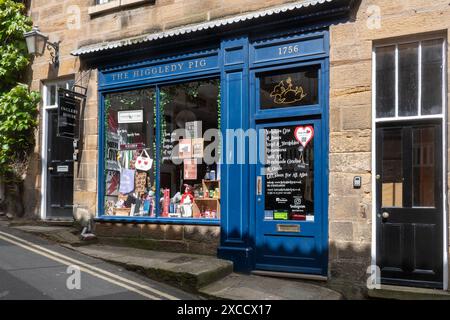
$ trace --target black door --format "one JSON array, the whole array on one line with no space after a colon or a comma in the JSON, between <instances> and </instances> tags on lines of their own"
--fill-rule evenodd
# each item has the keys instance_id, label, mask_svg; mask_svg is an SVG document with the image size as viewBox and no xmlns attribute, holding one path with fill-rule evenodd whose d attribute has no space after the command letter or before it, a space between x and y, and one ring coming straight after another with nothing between
<instances>
[{"instance_id":1,"label":"black door","mask_svg":"<svg viewBox=\"0 0 450 320\"><path fill-rule=\"evenodd\" d=\"M57 137L57 129L58 123L56 110L48 111L48 125L47 156L47 205L46 216L48 219L57 218L73 218L73 149L74 151L72 140L65 138Z\"/></svg>"},{"instance_id":2,"label":"black door","mask_svg":"<svg viewBox=\"0 0 450 320\"><path fill-rule=\"evenodd\" d=\"M377 161L376 165L377 197L377 263L381 271L381 282L387 284L441 288L443 283L443 253L442 156L442 127L440 122L415 123L386 125L377 127Z\"/></svg>"}]
</instances>

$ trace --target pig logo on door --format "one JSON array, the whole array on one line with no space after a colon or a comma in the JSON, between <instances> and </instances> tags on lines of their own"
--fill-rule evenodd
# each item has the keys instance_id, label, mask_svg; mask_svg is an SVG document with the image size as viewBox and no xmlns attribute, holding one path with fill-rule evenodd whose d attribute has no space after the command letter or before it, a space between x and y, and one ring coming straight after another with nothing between
<instances>
[{"instance_id":1,"label":"pig logo on door","mask_svg":"<svg viewBox=\"0 0 450 320\"><path fill-rule=\"evenodd\" d=\"M312 139L313 139L314 135L314 130L313 126L309 125L305 126L301 126L297 127L296 128L294 132L294 135L297 141L299 141L301 145L305 148Z\"/></svg>"}]
</instances>

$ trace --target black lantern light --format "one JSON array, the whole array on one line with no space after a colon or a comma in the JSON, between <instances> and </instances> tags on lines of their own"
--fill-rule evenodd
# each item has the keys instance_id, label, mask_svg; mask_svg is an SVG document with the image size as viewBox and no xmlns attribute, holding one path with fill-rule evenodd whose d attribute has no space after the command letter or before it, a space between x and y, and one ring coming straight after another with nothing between
<instances>
[{"instance_id":1,"label":"black lantern light","mask_svg":"<svg viewBox=\"0 0 450 320\"><path fill-rule=\"evenodd\" d=\"M45 50L45 46L49 50L53 49L54 52L50 52L52 60L52 64L57 68L59 64L59 42L52 43L48 41L48 37L39 31L39 29L36 25L31 31L24 33L29 54L36 56L42 56Z\"/></svg>"}]
</instances>

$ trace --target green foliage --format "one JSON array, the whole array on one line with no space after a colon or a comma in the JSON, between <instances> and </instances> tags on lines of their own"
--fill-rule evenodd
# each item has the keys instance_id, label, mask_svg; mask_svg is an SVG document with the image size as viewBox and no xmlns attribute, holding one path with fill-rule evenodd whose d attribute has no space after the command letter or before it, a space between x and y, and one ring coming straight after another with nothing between
<instances>
[{"instance_id":1,"label":"green foliage","mask_svg":"<svg viewBox=\"0 0 450 320\"><path fill-rule=\"evenodd\" d=\"M5 91L9 88L15 86L18 76L26 67L29 61L26 45L23 34L31 29L31 21L24 13L24 5L11 0L0 0L0 80L0 92Z\"/></svg>"},{"instance_id":2,"label":"green foliage","mask_svg":"<svg viewBox=\"0 0 450 320\"><path fill-rule=\"evenodd\" d=\"M38 92L29 92L27 86L19 83L29 62L29 58L23 34L31 29L31 19L25 15L25 8L23 4L12 0L0 0L0 175L11 173L21 174L21 170L34 143L34 130L37 125L37 108L40 98Z\"/></svg>"},{"instance_id":3,"label":"green foliage","mask_svg":"<svg viewBox=\"0 0 450 320\"><path fill-rule=\"evenodd\" d=\"M3 174L14 169L10 167L14 162L26 160L28 153L31 149L34 143L34 129L37 124L37 110L36 106L40 99L39 93L33 92L29 93L27 86L19 84L8 92L0 95L0 174Z\"/></svg>"}]
</instances>

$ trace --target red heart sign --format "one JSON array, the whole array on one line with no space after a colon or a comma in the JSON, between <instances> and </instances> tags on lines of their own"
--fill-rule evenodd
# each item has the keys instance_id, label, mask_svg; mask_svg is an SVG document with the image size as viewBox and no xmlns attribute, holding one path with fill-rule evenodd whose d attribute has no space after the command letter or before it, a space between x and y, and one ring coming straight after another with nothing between
<instances>
[{"instance_id":1,"label":"red heart sign","mask_svg":"<svg viewBox=\"0 0 450 320\"><path fill-rule=\"evenodd\" d=\"M314 130L313 126L309 125L307 126L300 126L295 129L294 135L297 141L301 143L303 147L306 147L309 142L311 141L314 136Z\"/></svg>"}]
</instances>

